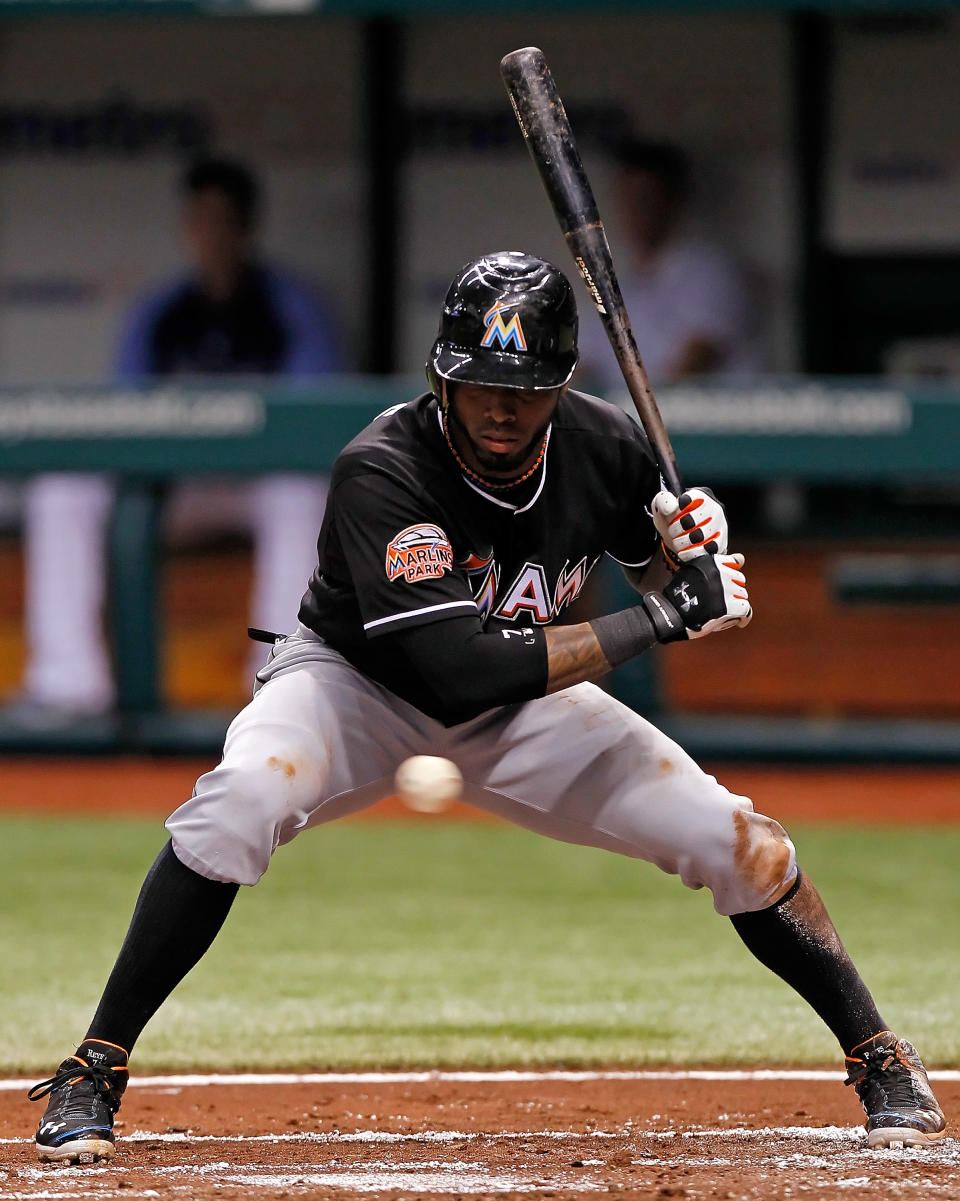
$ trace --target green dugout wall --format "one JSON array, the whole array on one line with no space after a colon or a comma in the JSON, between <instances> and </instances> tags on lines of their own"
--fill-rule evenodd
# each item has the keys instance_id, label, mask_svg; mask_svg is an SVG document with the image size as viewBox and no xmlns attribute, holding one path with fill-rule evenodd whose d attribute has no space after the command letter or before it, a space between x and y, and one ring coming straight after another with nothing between
<instances>
[{"instance_id":1,"label":"green dugout wall","mask_svg":"<svg viewBox=\"0 0 960 1201\"><path fill-rule=\"evenodd\" d=\"M112 618L120 705L119 714L54 731L27 731L0 720L0 747L11 749L217 751L228 715L164 711L157 684L162 635L157 610L156 537L159 502L165 482L180 475L328 469L341 446L376 414L422 390L417 379L344 379L316 389L253 389L242 384L192 390L168 386L140 391L99 389L23 389L0 393L0 475L49 470L108 471L121 485L111 533ZM846 515L831 511L830 527L845 523L849 533L876 533L878 489L960 488L960 392L946 387L903 389L874 381L770 381L753 390L689 387L662 390L661 402L686 479L707 479L729 489L786 480L805 487L833 488L845 498ZM857 759L900 761L960 761L960 722L877 721L694 717L660 712L657 719L695 754L711 757ZM660 704L650 663L639 660L616 673L612 685L623 700L646 712L657 712ZM904 600L898 566L892 577L861 572L842 584L851 597ZM960 600L955 567L938 561L933 567L938 601ZM631 603L613 570L605 577L611 607ZM915 595L918 577L915 569L906 576L906 597Z\"/></svg>"}]
</instances>

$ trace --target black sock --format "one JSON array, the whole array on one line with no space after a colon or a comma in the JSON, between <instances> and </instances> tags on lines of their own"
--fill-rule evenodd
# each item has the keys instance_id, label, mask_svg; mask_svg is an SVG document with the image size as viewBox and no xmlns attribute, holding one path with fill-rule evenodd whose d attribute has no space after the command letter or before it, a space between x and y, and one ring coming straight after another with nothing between
<instances>
[{"instance_id":1,"label":"black sock","mask_svg":"<svg viewBox=\"0 0 960 1201\"><path fill-rule=\"evenodd\" d=\"M805 877L798 876L797 882L779 902L765 910L733 915L731 920L741 939L758 960L778 975L809 1003L836 1036L845 1054L886 1028L867 988L849 957L815 888Z\"/></svg>"},{"instance_id":2,"label":"black sock","mask_svg":"<svg viewBox=\"0 0 960 1201\"><path fill-rule=\"evenodd\" d=\"M86 1037L112 1042L130 1052L143 1028L169 994L208 949L223 924L240 886L209 880L181 864L169 841L146 874L125 939Z\"/></svg>"}]
</instances>

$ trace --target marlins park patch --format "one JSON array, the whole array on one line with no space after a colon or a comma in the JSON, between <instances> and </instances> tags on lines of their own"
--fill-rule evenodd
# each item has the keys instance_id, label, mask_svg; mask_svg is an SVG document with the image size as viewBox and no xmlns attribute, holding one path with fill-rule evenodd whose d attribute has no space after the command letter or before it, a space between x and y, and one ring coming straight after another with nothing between
<instances>
[{"instance_id":1,"label":"marlins park patch","mask_svg":"<svg viewBox=\"0 0 960 1201\"><path fill-rule=\"evenodd\" d=\"M385 563L387 578L392 581L402 578L411 583L426 579L441 577L445 571L452 570L453 558L452 547L445 533L437 526L430 524L418 524L406 528L398 533L388 544Z\"/></svg>"}]
</instances>

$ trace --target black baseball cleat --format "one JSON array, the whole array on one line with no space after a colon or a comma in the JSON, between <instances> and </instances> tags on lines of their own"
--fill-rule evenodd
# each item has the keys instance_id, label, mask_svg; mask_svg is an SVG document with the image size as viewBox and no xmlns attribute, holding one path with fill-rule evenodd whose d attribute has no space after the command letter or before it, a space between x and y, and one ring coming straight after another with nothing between
<instances>
[{"instance_id":1,"label":"black baseball cleat","mask_svg":"<svg viewBox=\"0 0 960 1201\"><path fill-rule=\"evenodd\" d=\"M50 1162L95 1162L109 1159L115 1152L113 1121L128 1081L127 1052L117 1045L99 1039L88 1039L81 1044L76 1053L62 1062L53 1077L32 1087L28 1094L29 1100L38 1100L49 1095L49 1102L36 1134L36 1148L40 1160Z\"/></svg>"},{"instance_id":2,"label":"black baseball cleat","mask_svg":"<svg viewBox=\"0 0 960 1201\"><path fill-rule=\"evenodd\" d=\"M945 1131L945 1118L931 1089L926 1071L914 1046L889 1031L884 1031L854 1048L845 1060L847 1075L846 1084L854 1086L867 1117L867 1146L877 1148L926 1145L942 1137Z\"/></svg>"}]
</instances>

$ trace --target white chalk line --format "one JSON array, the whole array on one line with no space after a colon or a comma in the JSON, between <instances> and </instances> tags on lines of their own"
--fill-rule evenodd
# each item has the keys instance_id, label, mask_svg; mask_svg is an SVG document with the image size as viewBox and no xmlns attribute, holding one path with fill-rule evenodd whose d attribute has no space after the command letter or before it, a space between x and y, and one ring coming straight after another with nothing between
<instances>
[{"instance_id":1,"label":"white chalk line","mask_svg":"<svg viewBox=\"0 0 960 1201\"><path fill-rule=\"evenodd\" d=\"M124 1137L129 1142L319 1143L476 1142L496 1140L619 1138L666 1140L714 1138L756 1140L779 1138L830 1145L844 1157L840 1160L817 1151L751 1155L752 1168L786 1171L811 1170L831 1173L831 1185L842 1188L924 1186L927 1197L953 1189L951 1182L913 1181L900 1177L894 1182L878 1175L835 1176L840 1163L857 1172L890 1164L960 1166L960 1148L953 1139L929 1147L906 1150L871 1150L866 1146L862 1127L820 1127L788 1126L761 1128L728 1127L675 1130L640 1130L628 1123L619 1131L543 1131L505 1132L489 1135L473 1131L429 1131L418 1134L399 1134L372 1130L343 1133L302 1132L271 1135L199 1136L184 1132L136 1131ZM494 1173L475 1160L454 1162L434 1159L407 1164L365 1159L362 1165L328 1163L323 1171L311 1171L300 1163L253 1164L246 1166L225 1160L204 1164L152 1165L150 1174L178 1192L185 1188L174 1183L180 1177L215 1176L217 1183L260 1189L301 1190L323 1188L370 1194L412 1189L419 1194L520 1194L547 1189L572 1189L582 1193L606 1191L606 1183L592 1174L517 1171ZM13 1174L22 1184L48 1182L52 1171L69 1187L63 1191L12 1191L4 1187L1 1195L11 1201L67 1201L121 1196L110 1184L115 1165L79 1166L27 1166ZM647 1155L632 1161L644 1169L683 1166L689 1168L743 1167L743 1161L727 1155ZM156 1189L123 1188L125 1200L160 1196ZM69 1184L89 1181L93 1173L105 1188L71 1191ZM605 1167L603 1159L583 1160L582 1167Z\"/></svg>"},{"instance_id":2,"label":"white chalk line","mask_svg":"<svg viewBox=\"0 0 960 1201\"><path fill-rule=\"evenodd\" d=\"M189 1131L161 1132L135 1130L119 1134L123 1143L207 1144L309 1144L332 1145L367 1144L445 1144L549 1140L562 1141L631 1139L655 1141L713 1139L760 1141L772 1138L845 1145L852 1150L866 1150L864 1126L697 1127L684 1129L642 1129L628 1122L618 1130L539 1130L489 1132L428 1130L417 1132L394 1132L381 1130L280 1132L249 1135L201 1134ZM907 1148L906 1153L960 1163L960 1142L949 1137L940 1142L920 1148ZM888 1155L901 1161L906 1151L898 1149L869 1148L871 1162ZM33 1142L32 1138L0 1138L0 1145L27 1145Z\"/></svg>"},{"instance_id":3,"label":"white chalk line","mask_svg":"<svg viewBox=\"0 0 960 1201\"><path fill-rule=\"evenodd\" d=\"M351 1175L332 1173L305 1173L241 1175L224 1174L217 1177L217 1184L230 1184L247 1188L280 1189L287 1191L310 1189L327 1188L346 1193L382 1194L389 1191L413 1192L419 1196L437 1194L465 1196L499 1194L512 1196L568 1186L568 1181L546 1181L542 1176L528 1182L513 1178L452 1172L448 1173L414 1173L407 1175L367 1173ZM108 1196L131 1201L136 1198L155 1198L161 1195L157 1190L109 1190L90 1191L3 1191L4 1201L85 1201L86 1197L101 1201ZM606 1192L605 1186L589 1181L576 1181L576 1192ZM173 1190L191 1193L193 1186L175 1186Z\"/></svg>"},{"instance_id":4,"label":"white chalk line","mask_svg":"<svg viewBox=\"0 0 960 1201\"><path fill-rule=\"evenodd\" d=\"M429 1130L413 1133L407 1133L373 1130L363 1130L350 1132L333 1131L329 1132L290 1132L248 1135L210 1135L192 1134L188 1131L162 1132L133 1131L128 1134L117 1131L121 1140L131 1142L200 1143L285 1143L348 1144L359 1143L380 1144L425 1143L447 1144L468 1141L512 1141L533 1139L564 1140L589 1139L609 1140L619 1137L621 1133L591 1130L582 1132L545 1130L521 1132L470 1132ZM32 1138L0 1138L0 1144L25 1144L34 1142Z\"/></svg>"},{"instance_id":5,"label":"white chalk line","mask_svg":"<svg viewBox=\"0 0 960 1201\"><path fill-rule=\"evenodd\" d=\"M175 1192L183 1189L174 1183L178 1178L215 1177L218 1184L290 1190L328 1188L362 1194L414 1189L420 1194L519 1194L546 1189L572 1189L582 1193L606 1191L606 1182L594 1175L521 1170L495 1173L476 1160L454 1162L434 1159L407 1164L367 1159L362 1165L329 1163L323 1171L313 1171L298 1162L242 1165L225 1160L203 1164L154 1165L148 1170L154 1179L168 1181ZM680 1131L640 1130L628 1126L618 1132L588 1132L588 1136L668 1139L685 1138L745 1138L753 1140L772 1137L832 1144L844 1157L802 1152L750 1155L753 1169L771 1168L781 1171L811 1170L830 1173L832 1186L844 1188L923 1186L927 1197L953 1189L951 1182L914 1181L897 1176L896 1182L874 1173L883 1164L960 1166L960 1148L952 1149L946 1144L909 1151L868 1149L860 1127L704 1128ZM93 1191L2 1191L8 1201L70 1201L74 1198L120 1196L110 1185L115 1165L24 1168L14 1174L21 1183L49 1181L52 1170L63 1183L89 1182L92 1174L105 1186ZM228 1136L219 1142L269 1142L398 1141L398 1137L373 1130L347 1135L288 1134L271 1136ZM678 1166L702 1168L743 1167L743 1161L727 1155L692 1155L635 1158L632 1163L645 1169ZM399 1136L403 1141L477 1141L488 1136L467 1130ZM163 1134L141 1131L127 1137L132 1141L218 1141L216 1136L193 1136L179 1132ZM495 1136L522 1139L541 1137L576 1138L584 1136L568 1131L529 1131ZM159 1196L156 1190L123 1189L125 1199ZM835 1176L840 1163L857 1172L873 1167L873 1175ZM583 1160L582 1167L605 1167L604 1160Z\"/></svg>"},{"instance_id":6,"label":"white chalk line","mask_svg":"<svg viewBox=\"0 0 960 1201\"><path fill-rule=\"evenodd\" d=\"M416 1176L400 1181L395 1175L385 1180L373 1174L348 1179L330 1174L297 1174L254 1176L224 1176L217 1179L225 1184L295 1191L328 1187L343 1192L379 1194L384 1192L413 1189L420 1195L440 1194L473 1195L514 1195L567 1188L578 1193L607 1192L606 1186L589 1180L553 1181L541 1177L531 1183L510 1182L494 1178L484 1178L481 1187L469 1187L465 1176L457 1175L450 1181L440 1174ZM928 1201L932 1196L956 1197L954 1184L924 1180L891 1180L860 1176L830 1180L831 1187L861 1191L868 1185L876 1191L902 1197L906 1191L913 1191ZM124 1201L161 1197L161 1193L154 1189L97 1190L93 1191L4 1191L5 1201L100 1201L106 1198L120 1198ZM687 1165L705 1167L742 1166L733 1161L716 1159ZM190 1191L193 1186L173 1185L171 1191L181 1193ZM644 1161L649 1166L674 1166L668 1161Z\"/></svg>"},{"instance_id":7,"label":"white chalk line","mask_svg":"<svg viewBox=\"0 0 960 1201\"><path fill-rule=\"evenodd\" d=\"M306 1170L298 1163L243 1166L226 1161L199 1165L179 1164L150 1167L150 1175L159 1179L215 1177L217 1183L276 1189L330 1188L357 1193L378 1193L413 1190L418 1194L518 1194L575 1184L579 1192L595 1192L604 1187L591 1179L553 1172L548 1179L543 1172L492 1172L481 1162L454 1162L438 1160L404 1164L376 1160L359 1166L346 1165L321 1171ZM64 1181L88 1180L92 1172L108 1183L111 1169L105 1166L27 1167L16 1174L21 1181L49 1181L51 1169ZM24 1198L68 1201L72 1198L113 1196L118 1194L108 1187L92 1192L18 1192L2 1191L3 1198ZM124 1198L158 1196L155 1190L132 1192L124 1189ZM174 1142L169 1136L141 1134L131 1140L158 1138ZM264 1141L255 1137L223 1139L223 1141ZM296 1141L296 1136L281 1141Z\"/></svg>"},{"instance_id":8,"label":"white chalk line","mask_svg":"<svg viewBox=\"0 0 960 1201\"><path fill-rule=\"evenodd\" d=\"M159 1142L173 1144L214 1143L237 1144L314 1144L337 1145L360 1144L450 1144L468 1142L501 1142L539 1140L573 1141L582 1140L612 1140L620 1138L658 1140L719 1138L759 1141L770 1137L866 1146L864 1126L841 1127L829 1126L724 1127L674 1129L643 1129L627 1123L619 1130L553 1130L499 1131L495 1132L426 1130L418 1132L395 1132L371 1129L354 1131L308 1131L255 1134L200 1134L189 1131L159 1132L136 1130L120 1133L121 1141L131 1143ZM32 1138L0 1138L0 1144L32 1144ZM956 1141L948 1138L938 1146L949 1147ZM960 1162L960 1144L954 1153Z\"/></svg>"},{"instance_id":9,"label":"white chalk line","mask_svg":"<svg viewBox=\"0 0 960 1201\"><path fill-rule=\"evenodd\" d=\"M346 1165L338 1169L331 1165L325 1170L310 1170L297 1163L243 1166L225 1161L210 1164L153 1166L148 1170L154 1178L174 1181L178 1178L215 1177L216 1183L271 1188L313 1188L322 1187L365 1193L415 1190L419 1193L521 1193L549 1187L563 1187L574 1181L580 1191L597 1191L601 1186L589 1178L553 1173L547 1185L543 1172L492 1172L483 1164L435 1160L421 1163L399 1164L383 1161L366 1162L363 1166ZM61 1181L89 1182L91 1173L100 1178L107 1187L93 1192L2 1192L4 1198L74 1197L116 1195L109 1187L111 1168L102 1166L52 1167L28 1167L17 1174L22 1183L49 1181L52 1170ZM123 1197L159 1195L154 1189L133 1193L124 1188Z\"/></svg>"},{"instance_id":10,"label":"white chalk line","mask_svg":"<svg viewBox=\"0 0 960 1201\"><path fill-rule=\"evenodd\" d=\"M5 1190L2 1194L4 1201L84 1201L87 1197L99 1201L108 1196L120 1196L120 1192L86 1191L52 1191L48 1190L34 1191L9 1191ZM124 1189L122 1194L124 1198L133 1201L137 1198L153 1198L161 1196L157 1190L145 1190L141 1191Z\"/></svg>"},{"instance_id":11,"label":"white chalk line","mask_svg":"<svg viewBox=\"0 0 960 1201\"><path fill-rule=\"evenodd\" d=\"M517 1194L568 1187L568 1179L544 1178L524 1179L513 1176L493 1176L485 1173L453 1172L416 1173L392 1172L376 1173L312 1173L245 1175L224 1175L221 1179L226 1183L276 1189L309 1188L331 1188L355 1192L379 1194L389 1191L414 1191L419 1194ZM593 1181L578 1181L575 1186L578 1192L607 1191L605 1186Z\"/></svg>"},{"instance_id":12,"label":"white chalk line","mask_svg":"<svg viewBox=\"0 0 960 1201\"><path fill-rule=\"evenodd\" d=\"M794 1069L652 1069L648 1070L600 1071L457 1071L282 1073L233 1073L179 1074L131 1077L129 1087L151 1088L277 1085L395 1085L426 1083L538 1083L542 1082L659 1081L701 1080L710 1081L838 1081L846 1078L843 1072L835 1070ZM927 1073L931 1081L960 1082L960 1070L934 1070ZM20 1079L0 1079L0 1091L13 1091L29 1088L34 1080Z\"/></svg>"},{"instance_id":13,"label":"white chalk line","mask_svg":"<svg viewBox=\"0 0 960 1201\"><path fill-rule=\"evenodd\" d=\"M205 1143L256 1143L379 1144L424 1143L448 1144L464 1142L547 1140L609 1140L620 1138L665 1140L702 1138L761 1139L773 1137L856 1144L865 1142L865 1133L862 1125L848 1127L826 1126L724 1127L673 1129L644 1129L628 1123L615 1131L590 1129L582 1131L541 1129L521 1131L495 1131L426 1130L417 1132L395 1132L371 1129L354 1131L307 1131L254 1134L198 1134L188 1130L159 1132L139 1130L118 1133L124 1142ZM24 1144L32 1142L32 1138L0 1138L0 1144Z\"/></svg>"}]
</instances>

